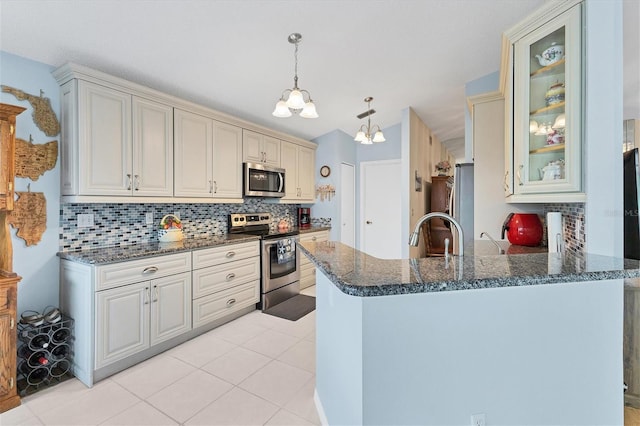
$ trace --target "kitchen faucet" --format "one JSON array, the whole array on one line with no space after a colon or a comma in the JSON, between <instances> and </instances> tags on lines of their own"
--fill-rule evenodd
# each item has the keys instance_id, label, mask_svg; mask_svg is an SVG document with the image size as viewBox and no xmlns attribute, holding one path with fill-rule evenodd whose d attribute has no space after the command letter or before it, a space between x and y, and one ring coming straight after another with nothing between
<instances>
[{"instance_id":1,"label":"kitchen faucet","mask_svg":"<svg viewBox=\"0 0 640 426\"><path fill-rule=\"evenodd\" d=\"M439 212L432 212L423 216L417 221L416 226L413 232L410 236L409 245L414 246L418 246L419 234L422 224L426 222L435 217L443 219L448 221L454 225L457 231L458 236L459 240L459 256L462 256L464 253L464 242L463 231L461 225L451 216L445 213Z\"/></svg>"},{"instance_id":2,"label":"kitchen faucet","mask_svg":"<svg viewBox=\"0 0 640 426\"><path fill-rule=\"evenodd\" d=\"M484 237L482 236L487 236L491 241L498 249L498 254L504 254L505 252L503 248L486 232L481 232L480 234L480 238Z\"/></svg>"}]
</instances>

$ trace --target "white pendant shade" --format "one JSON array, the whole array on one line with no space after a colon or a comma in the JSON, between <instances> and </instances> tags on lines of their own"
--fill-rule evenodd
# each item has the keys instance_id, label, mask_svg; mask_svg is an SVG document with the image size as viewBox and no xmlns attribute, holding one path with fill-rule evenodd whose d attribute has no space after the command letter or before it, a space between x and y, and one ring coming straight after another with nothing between
<instances>
[{"instance_id":1,"label":"white pendant shade","mask_svg":"<svg viewBox=\"0 0 640 426\"><path fill-rule=\"evenodd\" d=\"M285 101L281 100L279 101L278 101L272 115L276 117L283 118L290 117L292 114L287 105Z\"/></svg>"},{"instance_id":2,"label":"white pendant shade","mask_svg":"<svg viewBox=\"0 0 640 426\"><path fill-rule=\"evenodd\" d=\"M382 142L386 141L382 132L383 131L377 131L374 136L373 141L374 142L379 143L377 142Z\"/></svg>"},{"instance_id":3,"label":"white pendant shade","mask_svg":"<svg viewBox=\"0 0 640 426\"><path fill-rule=\"evenodd\" d=\"M363 131L358 131L354 139L355 141L364 143L365 140L366 142L366 137Z\"/></svg>"},{"instance_id":4,"label":"white pendant shade","mask_svg":"<svg viewBox=\"0 0 640 426\"><path fill-rule=\"evenodd\" d=\"M373 144L372 140L369 138L365 138L362 142L361 140L361 144L365 145L369 145Z\"/></svg>"},{"instance_id":5,"label":"white pendant shade","mask_svg":"<svg viewBox=\"0 0 640 426\"><path fill-rule=\"evenodd\" d=\"M370 118L371 114L375 113L376 111L371 109L371 105L370 104L373 99L372 97L368 97L364 99L368 106L368 110L361 114L356 117L361 118L367 117L367 124L361 125L359 130L356 134L354 140L361 143L361 144L368 145L375 143L385 142L386 140L383 134L379 125L374 125L372 128Z\"/></svg>"},{"instance_id":6,"label":"white pendant shade","mask_svg":"<svg viewBox=\"0 0 640 426\"><path fill-rule=\"evenodd\" d=\"M298 90L292 90L286 102L286 103L289 108L296 109L303 109L305 106L305 102L302 93Z\"/></svg>"},{"instance_id":7,"label":"white pendant shade","mask_svg":"<svg viewBox=\"0 0 640 426\"><path fill-rule=\"evenodd\" d=\"M303 109L300 114L301 117L306 118L318 118L318 115L316 111L315 105L312 101L308 101L305 105Z\"/></svg>"}]
</instances>

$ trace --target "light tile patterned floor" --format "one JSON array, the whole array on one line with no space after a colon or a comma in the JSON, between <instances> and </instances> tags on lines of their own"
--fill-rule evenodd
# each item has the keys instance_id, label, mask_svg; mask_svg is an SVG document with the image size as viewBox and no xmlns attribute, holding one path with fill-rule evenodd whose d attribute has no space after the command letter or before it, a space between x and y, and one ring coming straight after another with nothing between
<instances>
[{"instance_id":1,"label":"light tile patterned floor","mask_svg":"<svg viewBox=\"0 0 640 426\"><path fill-rule=\"evenodd\" d=\"M295 322L278 318L255 311L98 383L89 389L75 379L67 381L23 399L21 406L0 415L0 425L282 425L320 425L313 400L315 384L315 311ZM315 288L304 289L303 294L314 295Z\"/></svg>"}]
</instances>

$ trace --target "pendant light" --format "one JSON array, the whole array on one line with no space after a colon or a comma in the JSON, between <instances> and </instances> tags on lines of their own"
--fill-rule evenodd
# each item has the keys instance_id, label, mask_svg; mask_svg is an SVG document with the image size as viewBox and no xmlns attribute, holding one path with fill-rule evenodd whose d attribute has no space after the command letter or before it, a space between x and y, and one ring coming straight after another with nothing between
<instances>
[{"instance_id":1,"label":"pendant light","mask_svg":"<svg viewBox=\"0 0 640 426\"><path fill-rule=\"evenodd\" d=\"M363 100L368 104L368 110L356 116L360 119L368 117L367 125L362 124L356 135L354 140L363 144L370 144L382 142L386 141L382 132L379 126L375 125L371 128L370 116L376 112L375 110L371 109L370 104L373 99L372 97L368 97Z\"/></svg>"},{"instance_id":2,"label":"pendant light","mask_svg":"<svg viewBox=\"0 0 640 426\"><path fill-rule=\"evenodd\" d=\"M303 37L298 33L293 33L288 36L288 42L295 45L294 56L295 60L294 79L294 85L292 89L286 89L282 94L274 109L272 115L276 117L283 118L289 117L293 114L298 114L304 118L318 118L318 116L315 105L312 100L309 92L298 87L298 77L297 73L298 61L298 45Z\"/></svg>"}]
</instances>

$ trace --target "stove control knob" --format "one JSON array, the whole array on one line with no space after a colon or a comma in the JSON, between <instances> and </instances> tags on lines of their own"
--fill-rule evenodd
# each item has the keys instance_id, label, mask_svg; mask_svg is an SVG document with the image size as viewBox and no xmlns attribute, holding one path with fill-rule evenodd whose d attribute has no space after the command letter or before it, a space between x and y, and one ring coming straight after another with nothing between
<instances>
[{"instance_id":1,"label":"stove control knob","mask_svg":"<svg viewBox=\"0 0 640 426\"><path fill-rule=\"evenodd\" d=\"M244 221L245 219L246 218L242 217L241 216L240 221Z\"/></svg>"}]
</instances>

